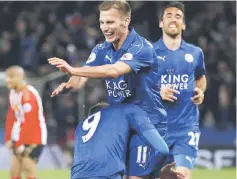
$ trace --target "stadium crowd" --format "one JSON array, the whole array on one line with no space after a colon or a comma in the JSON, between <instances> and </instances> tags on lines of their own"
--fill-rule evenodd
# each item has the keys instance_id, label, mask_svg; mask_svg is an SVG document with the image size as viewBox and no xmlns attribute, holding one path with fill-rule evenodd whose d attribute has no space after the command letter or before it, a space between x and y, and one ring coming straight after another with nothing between
<instances>
[{"instance_id":1,"label":"stadium crowd","mask_svg":"<svg viewBox=\"0 0 237 179\"><path fill-rule=\"evenodd\" d=\"M56 2L11 2L0 2L0 69L4 70L11 65L16 64L20 65L26 69L30 75L39 77L44 74L53 72L57 69L48 65L47 59L54 56L67 60L70 64L77 65L82 65L88 57L92 48L104 38L99 28L97 8L98 1ZM236 125L236 50L236 2L185 2L186 8L186 15L187 29L184 33L184 38L188 42L196 44L200 46L204 52L206 66L207 70L208 88L205 94L205 102L200 106L201 112L201 126L215 128L219 130L223 130ZM48 82L44 84L44 89L42 94L47 122L50 126L57 125L56 134L58 142L63 144L69 141L72 137L73 130L77 124L79 116L78 105L84 105L87 113L89 107L101 100L105 99L105 91L103 88L103 83L99 80L92 80L87 84L85 92L85 104L81 104L77 99L80 92L75 91L65 95L61 95L51 99L49 95L59 82L69 79L65 76L53 82ZM153 2L131 1L132 13L132 24L135 28L137 32L141 34L149 40L153 42L159 39L161 35L161 31L158 25L159 13L159 9L166 4L163 2Z\"/></svg>"}]
</instances>

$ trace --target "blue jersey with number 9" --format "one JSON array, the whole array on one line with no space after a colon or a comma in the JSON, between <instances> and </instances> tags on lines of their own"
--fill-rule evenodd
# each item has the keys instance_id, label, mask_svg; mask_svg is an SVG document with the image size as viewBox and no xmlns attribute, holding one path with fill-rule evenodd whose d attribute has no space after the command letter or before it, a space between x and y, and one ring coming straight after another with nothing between
<instances>
[{"instance_id":1,"label":"blue jersey with number 9","mask_svg":"<svg viewBox=\"0 0 237 179\"><path fill-rule=\"evenodd\" d=\"M130 135L131 129L140 130L139 126L146 125L151 123L147 116L147 113L140 108L136 105L130 104L117 104L104 109L90 116L79 124L76 130L75 135L75 139L74 158L72 167L71 172L71 178L74 179L90 177L106 177L111 176L119 172L122 174L125 172L125 164L126 154L128 139Z\"/></svg>"}]
</instances>

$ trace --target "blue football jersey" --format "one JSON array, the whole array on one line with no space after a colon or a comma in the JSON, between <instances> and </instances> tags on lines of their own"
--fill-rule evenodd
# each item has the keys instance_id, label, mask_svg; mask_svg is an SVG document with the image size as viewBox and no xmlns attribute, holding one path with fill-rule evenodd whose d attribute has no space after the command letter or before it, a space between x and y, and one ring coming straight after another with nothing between
<instances>
[{"instance_id":1,"label":"blue football jersey","mask_svg":"<svg viewBox=\"0 0 237 179\"><path fill-rule=\"evenodd\" d=\"M151 125L154 127L151 123L147 116L147 113L140 108L136 105L130 104L118 104L106 108L90 116L79 124L75 132L75 138L74 155L73 164L71 170L71 179L76 179L90 177L108 177L118 172L125 173L125 163L128 140L132 129L135 131L142 131L146 126ZM139 126L143 126L140 130Z\"/></svg>"},{"instance_id":2,"label":"blue football jersey","mask_svg":"<svg viewBox=\"0 0 237 179\"><path fill-rule=\"evenodd\" d=\"M112 44L105 41L103 44L98 44L92 51L85 65L92 66L96 66L108 64L113 64L119 61L121 61L129 65L133 70L133 72L119 77L115 79L105 79L105 83L107 91L108 102L111 104L118 103L132 103L137 105L147 112L154 125L158 124L161 126L166 126L167 124L166 112L163 107L159 93L159 88L157 84L157 79L158 63L154 49L151 43L144 38L137 34L133 28L130 28L130 32L128 36L122 46L119 50L115 51Z\"/></svg>"},{"instance_id":3,"label":"blue football jersey","mask_svg":"<svg viewBox=\"0 0 237 179\"><path fill-rule=\"evenodd\" d=\"M204 58L202 50L198 47L188 43L182 40L180 48L174 51L168 49L161 38L160 40L153 44L156 52L157 58L159 65L159 87L168 86L179 91L180 93L179 95L175 95L178 99L177 101L173 102L164 101L163 103L168 114L168 128L169 130L181 128L199 126L199 113L198 106L191 101L191 97L194 97L195 80L200 78L201 76L205 74L205 69Z\"/></svg>"}]
</instances>

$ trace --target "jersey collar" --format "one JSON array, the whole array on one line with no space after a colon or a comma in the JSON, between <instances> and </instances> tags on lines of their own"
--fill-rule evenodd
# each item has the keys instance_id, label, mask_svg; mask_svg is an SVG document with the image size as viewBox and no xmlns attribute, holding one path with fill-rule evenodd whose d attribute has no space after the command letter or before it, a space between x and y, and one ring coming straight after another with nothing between
<instances>
[{"instance_id":1,"label":"jersey collar","mask_svg":"<svg viewBox=\"0 0 237 179\"><path fill-rule=\"evenodd\" d=\"M129 29L129 33L122 46L121 45L121 50L122 48L125 52L127 50L134 40L137 34L133 27L130 26ZM105 42L106 47L112 47L112 43L110 43L106 41Z\"/></svg>"}]
</instances>

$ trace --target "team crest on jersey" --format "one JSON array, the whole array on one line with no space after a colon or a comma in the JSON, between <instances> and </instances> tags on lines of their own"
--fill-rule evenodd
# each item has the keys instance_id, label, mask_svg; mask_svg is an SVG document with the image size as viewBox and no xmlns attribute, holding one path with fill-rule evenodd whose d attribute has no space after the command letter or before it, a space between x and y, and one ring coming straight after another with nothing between
<instances>
[{"instance_id":1,"label":"team crest on jersey","mask_svg":"<svg viewBox=\"0 0 237 179\"><path fill-rule=\"evenodd\" d=\"M125 54L119 59L124 60L132 60L133 56L131 53L127 53Z\"/></svg>"},{"instance_id":2,"label":"team crest on jersey","mask_svg":"<svg viewBox=\"0 0 237 179\"><path fill-rule=\"evenodd\" d=\"M193 62L194 59L192 55L190 54L185 54L185 60L190 63Z\"/></svg>"},{"instance_id":3,"label":"team crest on jersey","mask_svg":"<svg viewBox=\"0 0 237 179\"><path fill-rule=\"evenodd\" d=\"M24 113L25 112L30 112L32 109L32 107L30 103L25 103L23 106Z\"/></svg>"},{"instance_id":4,"label":"team crest on jersey","mask_svg":"<svg viewBox=\"0 0 237 179\"><path fill-rule=\"evenodd\" d=\"M86 63L90 63L94 61L96 58L96 54L95 53L91 53Z\"/></svg>"}]
</instances>

